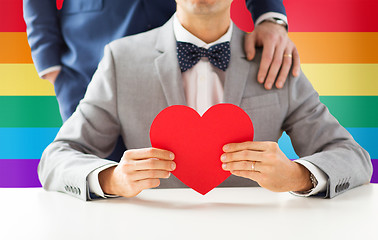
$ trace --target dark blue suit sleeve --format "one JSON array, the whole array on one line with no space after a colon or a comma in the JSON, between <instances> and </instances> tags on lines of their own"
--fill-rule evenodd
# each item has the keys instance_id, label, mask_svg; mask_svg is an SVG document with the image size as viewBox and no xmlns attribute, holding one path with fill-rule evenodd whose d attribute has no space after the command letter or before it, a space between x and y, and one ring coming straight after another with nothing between
<instances>
[{"instance_id":1,"label":"dark blue suit sleeve","mask_svg":"<svg viewBox=\"0 0 378 240\"><path fill-rule=\"evenodd\" d=\"M62 38L60 30L58 12L55 0L23 0L23 7L24 17L27 27L28 42L31 48L33 60L38 72L42 71L51 66L60 65L60 56L62 45Z\"/></svg>"},{"instance_id":2,"label":"dark blue suit sleeve","mask_svg":"<svg viewBox=\"0 0 378 240\"><path fill-rule=\"evenodd\" d=\"M251 12L254 23L259 17L265 13L269 12L273 12L280 13L284 15L286 15L286 13L285 8L283 4L283 0L246 0L246 4L249 11Z\"/></svg>"}]
</instances>

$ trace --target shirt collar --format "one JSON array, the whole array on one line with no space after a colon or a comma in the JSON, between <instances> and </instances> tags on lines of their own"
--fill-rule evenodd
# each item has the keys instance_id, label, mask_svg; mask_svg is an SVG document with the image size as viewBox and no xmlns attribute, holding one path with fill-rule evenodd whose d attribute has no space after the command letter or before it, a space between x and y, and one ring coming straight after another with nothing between
<instances>
[{"instance_id":1,"label":"shirt collar","mask_svg":"<svg viewBox=\"0 0 378 240\"><path fill-rule=\"evenodd\" d=\"M208 44L203 41L195 36L184 28L179 21L179 20L176 15L177 14L174 14L173 25L174 33L177 41L191 43L199 47L201 47L207 49L214 45L225 42L230 42L231 40L233 26L232 21L226 33L221 37L217 40L213 42Z\"/></svg>"}]
</instances>

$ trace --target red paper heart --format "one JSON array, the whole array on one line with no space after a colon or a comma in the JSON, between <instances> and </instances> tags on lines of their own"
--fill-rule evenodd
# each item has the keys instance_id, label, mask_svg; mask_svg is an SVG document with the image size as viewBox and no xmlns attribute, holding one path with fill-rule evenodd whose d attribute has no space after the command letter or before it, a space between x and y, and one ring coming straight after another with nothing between
<instances>
[{"instance_id":1,"label":"red paper heart","mask_svg":"<svg viewBox=\"0 0 378 240\"><path fill-rule=\"evenodd\" d=\"M170 106L159 113L154 120L150 129L150 139L153 147L172 151L175 155L176 168L172 173L185 184L200 193L204 195L217 186L230 176L230 172L222 169L222 164L220 157L223 153L222 147L228 143L234 143L248 141L252 141L254 132L253 125L248 115L240 108L232 104L218 104L206 111L202 117L194 110L189 107L181 105Z\"/></svg>"}]
</instances>

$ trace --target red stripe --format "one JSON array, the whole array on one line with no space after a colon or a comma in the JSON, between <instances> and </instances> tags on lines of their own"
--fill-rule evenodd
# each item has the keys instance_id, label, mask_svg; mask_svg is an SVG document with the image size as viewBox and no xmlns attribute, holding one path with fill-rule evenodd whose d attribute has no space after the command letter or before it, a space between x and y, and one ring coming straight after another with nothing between
<instances>
[{"instance_id":1,"label":"red stripe","mask_svg":"<svg viewBox=\"0 0 378 240\"><path fill-rule=\"evenodd\" d=\"M378 32L378 0L284 0L284 4L286 9L289 25L289 30L292 32ZM239 27L245 31L251 31L253 28L251 19L243 8L245 8L245 0L234 0L233 7L231 13L233 20Z\"/></svg>"},{"instance_id":2,"label":"red stripe","mask_svg":"<svg viewBox=\"0 0 378 240\"><path fill-rule=\"evenodd\" d=\"M289 24L290 31L299 32L378 32L378 0L284 0L284 4L286 8Z\"/></svg>"},{"instance_id":3,"label":"red stripe","mask_svg":"<svg viewBox=\"0 0 378 240\"><path fill-rule=\"evenodd\" d=\"M233 21L238 27L244 31L249 32L253 31L253 22L251 14L247 9L245 0L234 0L232 4L231 13L231 17Z\"/></svg>"},{"instance_id":4,"label":"red stripe","mask_svg":"<svg viewBox=\"0 0 378 240\"><path fill-rule=\"evenodd\" d=\"M378 0L284 0L288 16L290 31L297 32L378 32ZM22 12L22 0L0 0L0 32L22 32L26 30ZM245 0L234 0L232 12L231 12L233 20L245 31L249 31L253 30L251 17L245 8ZM63 0L57 0L57 5L59 9L62 5Z\"/></svg>"},{"instance_id":5,"label":"red stripe","mask_svg":"<svg viewBox=\"0 0 378 240\"><path fill-rule=\"evenodd\" d=\"M0 0L0 32L25 32L26 30L26 25L23 18L23 7L22 0ZM63 0L56 0L57 8L60 9L62 8Z\"/></svg>"},{"instance_id":6,"label":"red stripe","mask_svg":"<svg viewBox=\"0 0 378 240\"><path fill-rule=\"evenodd\" d=\"M22 32L26 31L26 26L23 18L22 1L23 0L0 0L0 32Z\"/></svg>"},{"instance_id":7,"label":"red stripe","mask_svg":"<svg viewBox=\"0 0 378 240\"><path fill-rule=\"evenodd\" d=\"M57 6L57 8L60 10L62 8L63 2L65 0L57 0L57 4L56 2Z\"/></svg>"}]
</instances>

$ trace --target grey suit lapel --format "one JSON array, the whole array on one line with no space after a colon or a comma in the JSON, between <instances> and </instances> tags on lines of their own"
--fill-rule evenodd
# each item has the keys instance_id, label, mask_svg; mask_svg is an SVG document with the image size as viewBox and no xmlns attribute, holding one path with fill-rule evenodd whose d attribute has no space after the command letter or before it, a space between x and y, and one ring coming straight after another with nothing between
<instances>
[{"instance_id":1,"label":"grey suit lapel","mask_svg":"<svg viewBox=\"0 0 378 240\"><path fill-rule=\"evenodd\" d=\"M226 72L226 78L224 88L224 98L223 102L230 103L240 106L241 100L244 92L245 84L246 84L251 66L250 62L246 61L246 56L244 50L244 33L234 25L233 28L233 33L231 41L231 57L230 64Z\"/></svg>"},{"instance_id":2,"label":"grey suit lapel","mask_svg":"<svg viewBox=\"0 0 378 240\"><path fill-rule=\"evenodd\" d=\"M178 63L176 52L176 40L174 36L173 27L173 19L171 18L159 31L156 43L156 49L162 54L155 59L155 66L157 70L157 73L167 100L168 106L175 105L186 105L185 95L181 76L181 72Z\"/></svg>"}]
</instances>

